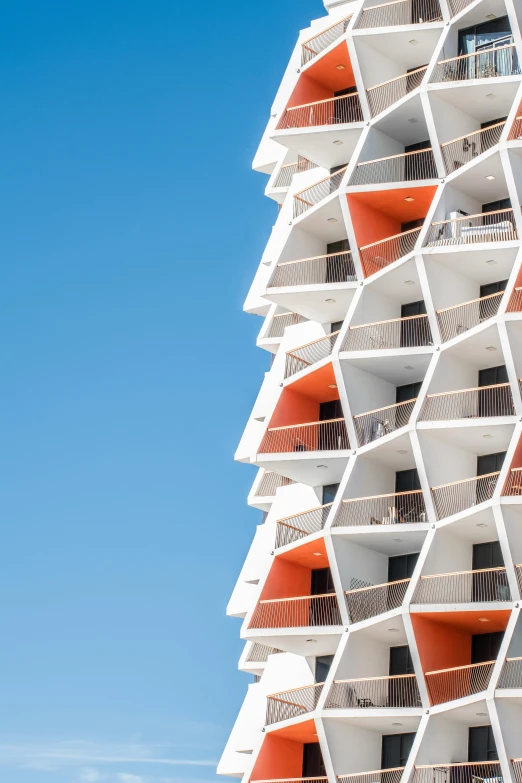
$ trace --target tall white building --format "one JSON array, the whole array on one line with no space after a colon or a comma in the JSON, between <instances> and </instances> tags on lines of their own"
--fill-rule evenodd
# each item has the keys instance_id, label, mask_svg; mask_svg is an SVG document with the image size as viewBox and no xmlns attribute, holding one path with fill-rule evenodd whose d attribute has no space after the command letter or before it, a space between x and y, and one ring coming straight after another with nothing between
<instances>
[{"instance_id":1,"label":"tall white building","mask_svg":"<svg viewBox=\"0 0 522 783\"><path fill-rule=\"evenodd\" d=\"M328 13L301 32L273 104L253 168L269 175L266 193L280 208L244 308L263 318L257 344L273 356L236 454L238 460L259 466L248 502L264 512L229 604L228 614L242 618L240 670L255 674L217 770L245 781L357 783L522 783L522 274L519 236L522 230L522 0L414 0L325 2Z\"/></svg>"}]
</instances>

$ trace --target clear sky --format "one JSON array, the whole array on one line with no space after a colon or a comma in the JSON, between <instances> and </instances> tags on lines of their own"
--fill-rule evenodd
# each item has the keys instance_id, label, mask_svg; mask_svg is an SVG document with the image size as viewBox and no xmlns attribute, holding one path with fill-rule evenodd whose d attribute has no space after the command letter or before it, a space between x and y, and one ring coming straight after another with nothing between
<instances>
[{"instance_id":1,"label":"clear sky","mask_svg":"<svg viewBox=\"0 0 522 783\"><path fill-rule=\"evenodd\" d=\"M260 515L244 503L255 469L233 464L232 457L270 357L253 345L262 320L242 313L242 304L276 214L276 205L264 198L265 176L251 172L250 163L298 30L325 12L319 0L201 0L1 0L0 241L1 476L0 621L0 783L214 783L215 767L251 677L237 672L239 621L225 618L225 607Z\"/></svg>"}]
</instances>

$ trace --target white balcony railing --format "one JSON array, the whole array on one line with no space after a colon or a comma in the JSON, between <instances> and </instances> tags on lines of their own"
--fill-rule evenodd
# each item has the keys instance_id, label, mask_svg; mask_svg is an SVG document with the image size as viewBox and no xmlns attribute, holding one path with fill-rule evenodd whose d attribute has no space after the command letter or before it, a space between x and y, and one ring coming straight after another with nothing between
<instances>
[{"instance_id":1,"label":"white balcony railing","mask_svg":"<svg viewBox=\"0 0 522 783\"><path fill-rule=\"evenodd\" d=\"M404 767L399 767L368 772L344 774L336 776L338 783L400 783L404 771Z\"/></svg>"},{"instance_id":2,"label":"white balcony railing","mask_svg":"<svg viewBox=\"0 0 522 783\"><path fill-rule=\"evenodd\" d=\"M351 621L356 622L362 621L397 608L402 604L410 580L409 578L388 583L367 586L353 589L345 592L347 605Z\"/></svg>"},{"instance_id":3,"label":"white balcony railing","mask_svg":"<svg viewBox=\"0 0 522 783\"><path fill-rule=\"evenodd\" d=\"M453 81L471 80L516 75L520 74L520 67L515 45L511 43L502 47L492 48L439 61L435 67L430 81L431 83Z\"/></svg>"},{"instance_id":4,"label":"white balcony railing","mask_svg":"<svg viewBox=\"0 0 522 783\"><path fill-rule=\"evenodd\" d=\"M250 629L280 629L300 627L323 626L337 626L341 624L341 616L335 592L327 594L276 599L260 600L255 610L249 626Z\"/></svg>"},{"instance_id":5,"label":"white balcony railing","mask_svg":"<svg viewBox=\"0 0 522 783\"><path fill-rule=\"evenodd\" d=\"M356 281L356 275L351 250L330 254L293 261L281 262L277 264L268 285L268 289L275 288L350 282Z\"/></svg>"},{"instance_id":6,"label":"white balcony railing","mask_svg":"<svg viewBox=\"0 0 522 783\"><path fill-rule=\"evenodd\" d=\"M458 169L498 143L506 122L503 121L458 138L441 144L441 149L447 174L449 174Z\"/></svg>"},{"instance_id":7,"label":"white balcony railing","mask_svg":"<svg viewBox=\"0 0 522 783\"><path fill-rule=\"evenodd\" d=\"M325 704L325 709L360 709L383 708L416 708L422 706L416 675L412 674L343 680L334 681Z\"/></svg>"},{"instance_id":8,"label":"white balcony railing","mask_svg":"<svg viewBox=\"0 0 522 783\"><path fill-rule=\"evenodd\" d=\"M522 287L515 287L512 293L507 306L506 312L522 312Z\"/></svg>"},{"instance_id":9,"label":"white balcony railing","mask_svg":"<svg viewBox=\"0 0 522 783\"><path fill-rule=\"evenodd\" d=\"M305 65L312 60L325 49L345 33L352 15L350 14L324 30L303 42L301 46L301 66Z\"/></svg>"},{"instance_id":10,"label":"white balcony railing","mask_svg":"<svg viewBox=\"0 0 522 783\"><path fill-rule=\"evenodd\" d=\"M274 188L278 188L289 187L291 184L295 174L310 170L317 167L317 164L299 155L296 163L283 164L280 169L277 177L274 183Z\"/></svg>"},{"instance_id":11,"label":"white balcony railing","mask_svg":"<svg viewBox=\"0 0 522 783\"><path fill-rule=\"evenodd\" d=\"M309 367L327 357L331 355L340 331L339 330L330 334L287 352L285 362L285 378L289 377L294 374Z\"/></svg>"},{"instance_id":12,"label":"white balcony railing","mask_svg":"<svg viewBox=\"0 0 522 783\"><path fill-rule=\"evenodd\" d=\"M469 783L503 783L503 777L501 767L499 761L485 761L483 762L473 762L445 763L433 765L416 766L413 779L413 783L448 783L458 781L469 781Z\"/></svg>"},{"instance_id":13,"label":"white balcony railing","mask_svg":"<svg viewBox=\"0 0 522 783\"><path fill-rule=\"evenodd\" d=\"M317 683L273 694L267 696L266 725L270 725L274 723L298 717L315 710L324 685L324 683Z\"/></svg>"},{"instance_id":14,"label":"white balcony railing","mask_svg":"<svg viewBox=\"0 0 522 783\"><path fill-rule=\"evenodd\" d=\"M259 453L280 453L325 451L350 449L344 418L278 427L268 429L259 448Z\"/></svg>"},{"instance_id":15,"label":"white balcony railing","mask_svg":"<svg viewBox=\"0 0 522 783\"><path fill-rule=\"evenodd\" d=\"M408 152L373 160L358 163L350 179L349 185L363 185L433 179L438 177L437 170L432 148Z\"/></svg>"},{"instance_id":16,"label":"white balcony railing","mask_svg":"<svg viewBox=\"0 0 522 783\"><path fill-rule=\"evenodd\" d=\"M518 496L522 495L522 467L514 467L516 468L511 468L505 484L502 491L502 496Z\"/></svg>"},{"instance_id":17,"label":"white balcony railing","mask_svg":"<svg viewBox=\"0 0 522 783\"><path fill-rule=\"evenodd\" d=\"M462 334L474 327L493 317L497 314L504 292L500 291L495 293L466 302L436 311L442 341L445 342Z\"/></svg>"},{"instance_id":18,"label":"white balcony railing","mask_svg":"<svg viewBox=\"0 0 522 783\"><path fill-rule=\"evenodd\" d=\"M469 696L485 691L489 684L495 661L455 667L448 669L434 671L425 673L426 682L432 705L440 704Z\"/></svg>"},{"instance_id":19,"label":"white balcony railing","mask_svg":"<svg viewBox=\"0 0 522 783\"><path fill-rule=\"evenodd\" d=\"M488 386L427 395L419 420L426 421L437 421L504 416L513 416L515 413L510 383L504 383Z\"/></svg>"},{"instance_id":20,"label":"white balcony railing","mask_svg":"<svg viewBox=\"0 0 522 783\"><path fill-rule=\"evenodd\" d=\"M363 121L362 110L358 93L354 92L349 94L286 108L275 130L285 130L328 125L349 124Z\"/></svg>"},{"instance_id":21,"label":"white balcony railing","mask_svg":"<svg viewBox=\"0 0 522 783\"><path fill-rule=\"evenodd\" d=\"M366 351L428 346L433 344L431 331L427 314L411 316L366 324L350 326L341 347L341 351Z\"/></svg>"},{"instance_id":22,"label":"white balcony railing","mask_svg":"<svg viewBox=\"0 0 522 783\"><path fill-rule=\"evenodd\" d=\"M376 116L387 108L406 96L420 85L427 70L427 65L374 86L367 89L367 97L372 117Z\"/></svg>"},{"instance_id":23,"label":"white balcony railing","mask_svg":"<svg viewBox=\"0 0 522 783\"><path fill-rule=\"evenodd\" d=\"M365 278L383 269L400 258L412 252L414 248L422 227L418 227L358 248Z\"/></svg>"},{"instance_id":24,"label":"white balcony railing","mask_svg":"<svg viewBox=\"0 0 522 783\"><path fill-rule=\"evenodd\" d=\"M416 402L416 398L365 413L353 416L353 419L358 440L358 446L363 446L397 430L407 425Z\"/></svg>"},{"instance_id":25,"label":"white balcony railing","mask_svg":"<svg viewBox=\"0 0 522 783\"><path fill-rule=\"evenodd\" d=\"M421 576L411 603L426 604L448 604L494 602L512 601L505 567L492 568L442 574Z\"/></svg>"},{"instance_id":26,"label":"white balcony railing","mask_svg":"<svg viewBox=\"0 0 522 783\"><path fill-rule=\"evenodd\" d=\"M265 471L257 488L255 495L257 497L271 497L275 495L276 491L279 487L291 485L291 484L295 483L293 479L288 478L272 471Z\"/></svg>"},{"instance_id":27,"label":"white balcony railing","mask_svg":"<svg viewBox=\"0 0 522 783\"><path fill-rule=\"evenodd\" d=\"M312 207L318 204L327 196L336 191L339 187L347 167L344 167L314 184L294 194L293 211L294 217L298 217Z\"/></svg>"},{"instance_id":28,"label":"white balcony railing","mask_svg":"<svg viewBox=\"0 0 522 783\"><path fill-rule=\"evenodd\" d=\"M394 1L363 8L361 16L355 26L356 29L394 26L401 25L418 24L443 20L438 0L392 0Z\"/></svg>"},{"instance_id":29,"label":"white balcony railing","mask_svg":"<svg viewBox=\"0 0 522 783\"><path fill-rule=\"evenodd\" d=\"M308 319L298 313L289 312L285 313L276 313L273 318L266 335L269 338L274 338L283 337L286 327L306 322Z\"/></svg>"},{"instance_id":30,"label":"white balcony railing","mask_svg":"<svg viewBox=\"0 0 522 783\"><path fill-rule=\"evenodd\" d=\"M431 488L432 495L438 518L441 519L460 512L491 499L495 490L499 475L499 471Z\"/></svg>"},{"instance_id":31,"label":"white balcony railing","mask_svg":"<svg viewBox=\"0 0 522 783\"><path fill-rule=\"evenodd\" d=\"M513 209L506 209L449 219L432 223L427 233L424 247L430 247L444 245L453 245L498 242L509 241L518 239L517 229L514 222Z\"/></svg>"},{"instance_id":32,"label":"white balcony railing","mask_svg":"<svg viewBox=\"0 0 522 783\"><path fill-rule=\"evenodd\" d=\"M422 523L427 522L427 515L422 490L415 490L407 492L393 493L367 497L342 500L341 505L333 523L333 527L371 525L394 525L399 524Z\"/></svg>"},{"instance_id":33,"label":"white balcony railing","mask_svg":"<svg viewBox=\"0 0 522 783\"><path fill-rule=\"evenodd\" d=\"M276 548L284 546L299 540L323 529L333 503L328 503L310 510L291 515L277 520L276 539L275 544Z\"/></svg>"}]
</instances>

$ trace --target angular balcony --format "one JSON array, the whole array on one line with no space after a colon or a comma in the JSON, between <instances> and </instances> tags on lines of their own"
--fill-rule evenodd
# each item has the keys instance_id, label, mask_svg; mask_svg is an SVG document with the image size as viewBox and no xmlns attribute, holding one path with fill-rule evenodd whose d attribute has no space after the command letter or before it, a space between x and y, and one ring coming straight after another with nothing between
<instances>
[{"instance_id":1,"label":"angular balcony","mask_svg":"<svg viewBox=\"0 0 522 783\"><path fill-rule=\"evenodd\" d=\"M441 335L442 341L445 342L462 334L496 315L498 311L504 292L500 291L483 297L436 311L437 319Z\"/></svg>"},{"instance_id":2,"label":"angular balcony","mask_svg":"<svg viewBox=\"0 0 522 783\"><path fill-rule=\"evenodd\" d=\"M404 97L418 87L421 83L427 70L427 66L423 66L415 70L369 88L366 91L371 114L372 118L376 116L383 111Z\"/></svg>"},{"instance_id":3,"label":"angular balcony","mask_svg":"<svg viewBox=\"0 0 522 783\"><path fill-rule=\"evenodd\" d=\"M383 269L399 259L413 251L422 227L418 227L358 248L365 278Z\"/></svg>"},{"instance_id":4,"label":"angular balcony","mask_svg":"<svg viewBox=\"0 0 522 783\"><path fill-rule=\"evenodd\" d=\"M392 709L403 708L417 708L422 707L416 674L406 674L404 675L388 676L334 681L325 704L325 709L357 709L388 708Z\"/></svg>"},{"instance_id":5,"label":"angular balcony","mask_svg":"<svg viewBox=\"0 0 522 783\"><path fill-rule=\"evenodd\" d=\"M471 80L519 75L521 72L515 44L511 43L505 46L483 50L473 53L459 56L440 61L436 65L430 83L450 82L467 80Z\"/></svg>"},{"instance_id":6,"label":"angular balcony","mask_svg":"<svg viewBox=\"0 0 522 783\"><path fill-rule=\"evenodd\" d=\"M504 383L484 387L474 388L427 395L419 419L421 421L440 421L505 416L514 416L515 412L510 384Z\"/></svg>"},{"instance_id":7,"label":"angular balcony","mask_svg":"<svg viewBox=\"0 0 522 783\"><path fill-rule=\"evenodd\" d=\"M311 712L316 709L319 698L323 689L324 683L317 683L298 688L280 692L267 696L266 725L270 725L278 722L300 717L304 714Z\"/></svg>"},{"instance_id":8,"label":"angular balcony","mask_svg":"<svg viewBox=\"0 0 522 783\"><path fill-rule=\"evenodd\" d=\"M309 627L338 626L342 623L337 597L333 592L328 594L277 599L260 600L255 610L249 626L250 629L278 629Z\"/></svg>"},{"instance_id":9,"label":"angular balcony","mask_svg":"<svg viewBox=\"0 0 522 783\"><path fill-rule=\"evenodd\" d=\"M349 124L363 121L362 110L358 93L349 93L351 94L326 99L292 107L287 106L275 130L283 130L325 126L330 125Z\"/></svg>"},{"instance_id":10,"label":"angular balcony","mask_svg":"<svg viewBox=\"0 0 522 783\"><path fill-rule=\"evenodd\" d=\"M509 133L508 140L518 140L522 139L522 116L517 116Z\"/></svg>"},{"instance_id":11,"label":"angular balcony","mask_svg":"<svg viewBox=\"0 0 522 783\"><path fill-rule=\"evenodd\" d=\"M307 368L327 357L331 355L333 349L340 331L339 330L323 337L296 348L286 354L284 378L287 378L298 372Z\"/></svg>"},{"instance_id":12,"label":"angular balcony","mask_svg":"<svg viewBox=\"0 0 522 783\"><path fill-rule=\"evenodd\" d=\"M293 261L282 262L277 264L268 284L267 289L275 288L329 284L336 283L353 282L357 279L351 251L347 250L342 252Z\"/></svg>"},{"instance_id":13,"label":"angular balcony","mask_svg":"<svg viewBox=\"0 0 522 783\"><path fill-rule=\"evenodd\" d=\"M441 144L441 149L447 174L452 173L498 143L506 122L503 121L482 129L475 132Z\"/></svg>"},{"instance_id":14,"label":"angular balcony","mask_svg":"<svg viewBox=\"0 0 522 783\"><path fill-rule=\"evenodd\" d=\"M433 783L440 781L455 781L469 781L469 783L502 783L503 779L501 767L499 761L486 761L482 762L473 762L447 763L432 765L420 765L415 767L415 771L413 779L413 783Z\"/></svg>"},{"instance_id":15,"label":"angular balcony","mask_svg":"<svg viewBox=\"0 0 522 783\"><path fill-rule=\"evenodd\" d=\"M430 488L432 495L438 519L454 515L491 499L495 490L499 475L499 471L492 473L442 485Z\"/></svg>"},{"instance_id":16,"label":"angular balcony","mask_svg":"<svg viewBox=\"0 0 522 783\"><path fill-rule=\"evenodd\" d=\"M505 312L522 312L522 287L515 287L511 296L508 304Z\"/></svg>"},{"instance_id":17,"label":"angular balcony","mask_svg":"<svg viewBox=\"0 0 522 783\"><path fill-rule=\"evenodd\" d=\"M378 159L358 163L348 185L365 185L434 179L438 177L437 170L432 148L427 148L421 150L399 154Z\"/></svg>"},{"instance_id":18,"label":"angular balcony","mask_svg":"<svg viewBox=\"0 0 522 783\"><path fill-rule=\"evenodd\" d=\"M279 548L295 542L314 533L321 531L324 527L333 503L329 503L304 512L291 515L277 520L275 547Z\"/></svg>"},{"instance_id":19,"label":"angular balcony","mask_svg":"<svg viewBox=\"0 0 522 783\"><path fill-rule=\"evenodd\" d=\"M254 642L250 650L246 659L246 662L266 662L270 654L277 654L282 652L280 649Z\"/></svg>"},{"instance_id":20,"label":"angular balcony","mask_svg":"<svg viewBox=\"0 0 522 783\"><path fill-rule=\"evenodd\" d=\"M270 497L275 496L276 491L279 487L291 485L295 483L293 480L272 471L265 471L265 472L256 490L255 497Z\"/></svg>"},{"instance_id":21,"label":"angular balcony","mask_svg":"<svg viewBox=\"0 0 522 783\"><path fill-rule=\"evenodd\" d=\"M276 313L273 318L267 333L265 337L272 338L276 338L283 337L286 327L305 322L309 320L297 313L290 312L286 313Z\"/></svg>"},{"instance_id":22,"label":"angular balcony","mask_svg":"<svg viewBox=\"0 0 522 783\"><path fill-rule=\"evenodd\" d=\"M405 767L399 767L390 769L376 770L371 772L353 773L337 776L338 783L400 783Z\"/></svg>"},{"instance_id":23,"label":"angular balcony","mask_svg":"<svg viewBox=\"0 0 522 783\"><path fill-rule=\"evenodd\" d=\"M421 577L412 599L412 603L419 604L458 604L512 601L505 567L498 567L478 570L423 576Z\"/></svg>"},{"instance_id":24,"label":"angular balcony","mask_svg":"<svg viewBox=\"0 0 522 783\"><path fill-rule=\"evenodd\" d=\"M294 194L293 211L294 218L304 214L307 210L321 202L327 196L336 191L339 187L347 167L345 167L326 177L314 184Z\"/></svg>"},{"instance_id":25,"label":"angular balcony","mask_svg":"<svg viewBox=\"0 0 522 783\"><path fill-rule=\"evenodd\" d=\"M516 468L511 468L502 492L502 496L522 496L522 467L518 467Z\"/></svg>"},{"instance_id":26,"label":"angular balcony","mask_svg":"<svg viewBox=\"0 0 522 783\"><path fill-rule=\"evenodd\" d=\"M426 523L428 520L422 490L415 490L411 491L395 493L351 499L343 499L340 507L332 526L337 527L344 527L372 525L390 525L420 523Z\"/></svg>"},{"instance_id":27,"label":"angular balcony","mask_svg":"<svg viewBox=\"0 0 522 783\"><path fill-rule=\"evenodd\" d=\"M366 324L354 325L349 328L341 347L341 351L366 351L418 347L433 345L433 340L427 314L417 315Z\"/></svg>"},{"instance_id":28,"label":"angular balcony","mask_svg":"<svg viewBox=\"0 0 522 783\"><path fill-rule=\"evenodd\" d=\"M432 705L440 704L467 697L485 691L489 684L496 660L482 663L473 664L425 673L426 684Z\"/></svg>"},{"instance_id":29,"label":"angular balcony","mask_svg":"<svg viewBox=\"0 0 522 783\"><path fill-rule=\"evenodd\" d=\"M287 188L291 185L294 174L310 170L317 167L317 164L299 155L297 163L282 164L273 186L275 188Z\"/></svg>"},{"instance_id":30,"label":"angular balcony","mask_svg":"<svg viewBox=\"0 0 522 783\"><path fill-rule=\"evenodd\" d=\"M320 33L310 38L303 42L301 50L301 66L305 65L312 60L319 54L345 33L352 15L352 13L324 30Z\"/></svg>"},{"instance_id":31,"label":"angular balcony","mask_svg":"<svg viewBox=\"0 0 522 783\"><path fill-rule=\"evenodd\" d=\"M438 0L392 0L394 1L363 8L361 15L353 29L360 29L403 25L418 24L429 22L442 21L442 15Z\"/></svg>"},{"instance_id":32,"label":"angular balcony","mask_svg":"<svg viewBox=\"0 0 522 783\"><path fill-rule=\"evenodd\" d=\"M402 603L411 579L407 578L398 581L376 585L372 585L350 590L345 592L346 600L351 622L356 623L398 608Z\"/></svg>"},{"instance_id":33,"label":"angular balcony","mask_svg":"<svg viewBox=\"0 0 522 783\"><path fill-rule=\"evenodd\" d=\"M432 223L427 233L424 247L431 247L447 245L455 245L511 241L518 239L512 208L485 213L480 213Z\"/></svg>"},{"instance_id":34,"label":"angular balcony","mask_svg":"<svg viewBox=\"0 0 522 783\"><path fill-rule=\"evenodd\" d=\"M408 424L412 412L417 398L412 399L364 413L355 415L353 418L359 446L361 447L395 431Z\"/></svg>"},{"instance_id":35,"label":"angular balcony","mask_svg":"<svg viewBox=\"0 0 522 783\"><path fill-rule=\"evenodd\" d=\"M506 658L496 687L499 689L517 689L522 688L522 657L512 657L510 658Z\"/></svg>"},{"instance_id":36,"label":"angular balcony","mask_svg":"<svg viewBox=\"0 0 522 783\"><path fill-rule=\"evenodd\" d=\"M322 421L272 428L268 428L258 451L261 454L304 452L343 450L350 448L349 441L344 418L339 418L326 421Z\"/></svg>"}]
</instances>

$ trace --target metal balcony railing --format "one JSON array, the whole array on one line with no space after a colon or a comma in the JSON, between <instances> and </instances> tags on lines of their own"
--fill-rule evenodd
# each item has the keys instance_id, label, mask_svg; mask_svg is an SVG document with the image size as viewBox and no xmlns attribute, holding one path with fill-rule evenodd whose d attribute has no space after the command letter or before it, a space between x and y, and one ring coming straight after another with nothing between
<instances>
[{"instance_id":1,"label":"metal balcony railing","mask_svg":"<svg viewBox=\"0 0 522 783\"><path fill-rule=\"evenodd\" d=\"M275 543L276 549L294 542L314 533L321 531L324 527L333 503L329 503L310 510L296 514L277 520L276 539Z\"/></svg>"},{"instance_id":2,"label":"metal balcony railing","mask_svg":"<svg viewBox=\"0 0 522 783\"><path fill-rule=\"evenodd\" d=\"M499 761L486 761L482 762L466 762L416 766L413 779L413 783L457 783L457 781L469 781L469 783L503 783L502 773Z\"/></svg>"},{"instance_id":3,"label":"metal balcony railing","mask_svg":"<svg viewBox=\"0 0 522 783\"><path fill-rule=\"evenodd\" d=\"M440 704L469 696L487 690L496 660L482 663L473 664L425 673L426 684L432 705Z\"/></svg>"},{"instance_id":4,"label":"metal balcony railing","mask_svg":"<svg viewBox=\"0 0 522 783\"><path fill-rule=\"evenodd\" d=\"M342 623L339 607L335 593L328 594L265 600L260 600L255 610L249 626L250 629L265 629L326 626L338 626Z\"/></svg>"},{"instance_id":5,"label":"metal balcony railing","mask_svg":"<svg viewBox=\"0 0 522 783\"><path fill-rule=\"evenodd\" d=\"M286 486L293 484L295 481L272 471L265 471L256 491L255 497L271 497L275 495L276 491L279 487Z\"/></svg>"},{"instance_id":6,"label":"metal balcony railing","mask_svg":"<svg viewBox=\"0 0 522 783\"><path fill-rule=\"evenodd\" d=\"M515 415L512 392L509 382L489 386L427 395L419 419L423 421L438 421Z\"/></svg>"},{"instance_id":7,"label":"metal balcony railing","mask_svg":"<svg viewBox=\"0 0 522 783\"><path fill-rule=\"evenodd\" d=\"M296 373L309 367L327 357L331 355L333 349L340 331L339 330L291 350L286 353L284 378L287 378Z\"/></svg>"},{"instance_id":8,"label":"metal balcony railing","mask_svg":"<svg viewBox=\"0 0 522 783\"><path fill-rule=\"evenodd\" d=\"M286 327L305 322L309 320L302 315L292 312L286 313L277 313L274 315L266 336L270 338L281 337L283 336Z\"/></svg>"},{"instance_id":9,"label":"metal balcony railing","mask_svg":"<svg viewBox=\"0 0 522 783\"><path fill-rule=\"evenodd\" d=\"M270 654L277 654L283 652L280 649L262 644L255 641L252 646L246 659L247 662L266 662Z\"/></svg>"},{"instance_id":10,"label":"metal balcony railing","mask_svg":"<svg viewBox=\"0 0 522 783\"><path fill-rule=\"evenodd\" d=\"M483 297L436 311L441 337L444 342L454 338L489 319L497 314L504 292L500 291Z\"/></svg>"},{"instance_id":11,"label":"metal balcony railing","mask_svg":"<svg viewBox=\"0 0 522 783\"><path fill-rule=\"evenodd\" d=\"M432 335L427 314L413 316L393 319L384 321L350 326L341 347L341 351L362 351L392 349L433 345Z\"/></svg>"},{"instance_id":12,"label":"metal balcony railing","mask_svg":"<svg viewBox=\"0 0 522 783\"><path fill-rule=\"evenodd\" d=\"M506 312L518 312L522 311L522 287L515 287L507 305Z\"/></svg>"},{"instance_id":13,"label":"metal balcony railing","mask_svg":"<svg viewBox=\"0 0 522 783\"><path fill-rule=\"evenodd\" d=\"M374 117L410 93L420 85L426 72L427 66L422 67L369 88L366 91L371 114Z\"/></svg>"},{"instance_id":14,"label":"metal balcony railing","mask_svg":"<svg viewBox=\"0 0 522 783\"><path fill-rule=\"evenodd\" d=\"M299 717L316 709L319 698L323 689L324 683L317 683L290 690L280 692L267 696L266 725L270 725L277 722Z\"/></svg>"},{"instance_id":15,"label":"metal balcony railing","mask_svg":"<svg viewBox=\"0 0 522 783\"><path fill-rule=\"evenodd\" d=\"M328 125L347 124L364 121L358 93L354 92L346 95L330 98L293 107L286 108L275 130L285 130Z\"/></svg>"},{"instance_id":16,"label":"metal balcony railing","mask_svg":"<svg viewBox=\"0 0 522 783\"><path fill-rule=\"evenodd\" d=\"M499 689L509 689L522 688L522 657L512 657L510 658L506 658L496 687Z\"/></svg>"},{"instance_id":17,"label":"metal balcony railing","mask_svg":"<svg viewBox=\"0 0 522 783\"><path fill-rule=\"evenodd\" d=\"M325 705L325 709L360 709L383 708L413 708L422 706L416 675L411 673L406 675L388 676L334 681Z\"/></svg>"},{"instance_id":18,"label":"metal balcony railing","mask_svg":"<svg viewBox=\"0 0 522 783\"><path fill-rule=\"evenodd\" d=\"M404 767L399 767L397 768L393 768L368 772L346 774L337 776L338 783L400 783L404 769Z\"/></svg>"},{"instance_id":19,"label":"metal balcony railing","mask_svg":"<svg viewBox=\"0 0 522 783\"><path fill-rule=\"evenodd\" d=\"M363 446L399 429L408 423L416 401L416 398L389 406L353 416L354 423L359 446Z\"/></svg>"},{"instance_id":20,"label":"metal balcony railing","mask_svg":"<svg viewBox=\"0 0 522 783\"><path fill-rule=\"evenodd\" d=\"M294 203L293 216L297 217L305 213L307 210L321 202L325 197L336 191L339 187L347 167L346 166L333 174L329 175L316 183L294 194Z\"/></svg>"},{"instance_id":21,"label":"metal balcony railing","mask_svg":"<svg viewBox=\"0 0 522 783\"><path fill-rule=\"evenodd\" d=\"M432 148L408 152L373 160L358 163L349 181L349 185L362 185L432 179L438 177L435 161Z\"/></svg>"},{"instance_id":22,"label":"metal balcony railing","mask_svg":"<svg viewBox=\"0 0 522 783\"><path fill-rule=\"evenodd\" d=\"M474 0L449 0L449 5L452 18L456 15L470 4Z\"/></svg>"},{"instance_id":23,"label":"metal balcony railing","mask_svg":"<svg viewBox=\"0 0 522 783\"><path fill-rule=\"evenodd\" d=\"M488 500L493 496L498 479L499 471L446 484L431 488L432 495L438 518L442 519L465 510Z\"/></svg>"},{"instance_id":24,"label":"metal balcony railing","mask_svg":"<svg viewBox=\"0 0 522 783\"><path fill-rule=\"evenodd\" d=\"M274 188L283 187L290 187L294 174L310 170L317 167L317 164L299 155L297 163L283 164L274 183Z\"/></svg>"},{"instance_id":25,"label":"metal balcony railing","mask_svg":"<svg viewBox=\"0 0 522 783\"><path fill-rule=\"evenodd\" d=\"M331 283L340 283L357 281L351 250L293 261L277 263L267 288L272 288L311 285L319 285Z\"/></svg>"},{"instance_id":26,"label":"metal balcony railing","mask_svg":"<svg viewBox=\"0 0 522 783\"><path fill-rule=\"evenodd\" d=\"M514 221L512 208L485 213L481 213L432 223L427 233L424 246L429 247L443 245L453 245L510 241L518 238L517 230Z\"/></svg>"},{"instance_id":27,"label":"metal balcony railing","mask_svg":"<svg viewBox=\"0 0 522 783\"><path fill-rule=\"evenodd\" d=\"M515 468L511 468L502 492L502 496L518 496L522 495L522 467L517 467Z\"/></svg>"},{"instance_id":28,"label":"metal balcony railing","mask_svg":"<svg viewBox=\"0 0 522 783\"><path fill-rule=\"evenodd\" d=\"M517 581L518 586L521 593L522 593L522 564L519 564L515 565L515 570Z\"/></svg>"},{"instance_id":29,"label":"metal balcony railing","mask_svg":"<svg viewBox=\"0 0 522 783\"><path fill-rule=\"evenodd\" d=\"M515 783L522 783L522 758L518 758L516 759L511 759L512 764L514 773Z\"/></svg>"},{"instance_id":30,"label":"metal balcony railing","mask_svg":"<svg viewBox=\"0 0 522 783\"><path fill-rule=\"evenodd\" d=\"M370 525L394 525L399 524L422 523L428 521L422 490L414 490L414 491L395 493L351 499L343 499L332 526L334 527Z\"/></svg>"},{"instance_id":31,"label":"metal balcony railing","mask_svg":"<svg viewBox=\"0 0 522 783\"><path fill-rule=\"evenodd\" d=\"M362 9L362 13L354 29L395 26L400 25L419 24L427 22L442 21L442 15L438 0L395 0L391 2L370 6Z\"/></svg>"},{"instance_id":32,"label":"metal balcony railing","mask_svg":"<svg viewBox=\"0 0 522 783\"><path fill-rule=\"evenodd\" d=\"M516 117L508 136L508 140L518 140L522 139L522 116Z\"/></svg>"},{"instance_id":33,"label":"metal balcony railing","mask_svg":"<svg viewBox=\"0 0 522 783\"><path fill-rule=\"evenodd\" d=\"M370 244L364 246L359 248L360 257L365 277L367 277L381 270L397 260L413 251L422 227L418 227Z\"/></svg>"},{"instance_id":34,"label":"metal balcony railing","mask_svg":"<svg viewBox=\"0 0 522 783\"><path fill-rule=\"evenodd\" d=\"M458 169L498 143L506 122L503 121L475 132L441 144L441 149L447 174L449 174Z\"/></svg>"},{"instance_id":35,"label":"metal balcony railing","mask_svg":"<svg viewBox=\"0 0 522 783\"><path fill-rule=\"evenodd\" d=\"M520 74L520 67L515 45L511 43L505 46L488 49L439 61L435 67L429 83L452 81L471 80L516 75Z\"/></svg>"},{"instance_id":36,"label":"metal balcony railing","mask_svg":"<svg viewBox=\"0 0 522 783\"><path fill-rule=\"evenodd\" d=\"M268 429L259 448L259 453L281 453L342 450L350 448L344 417L331 420L292 425Z\"/></svg>"},{"instance_id":37,"label":"metal balcony railing","mask_svg":"<svg viewBox=\"0 0 522 783\"><path fill-rule=\"evenodd\" d=\"M301 64L302 66L308 63L345 33L352 15L350 14L324 30L303 42L301 52Z\"/></svg>"},{"instance_id":38,"label":"metal balcony railing","mask_svg":"<svg viewBox=\"0 0 522 783\"><path fill-rule=\"evenodd\" d=\"M274 779L256 780L252 780L251 783L328 783L328 778L325 776L314 777L298 778L280 778Z\"/></svg>"},{"instance_id":39,"label":"metal balcony railing","mask_svg":"<svg viewBox=\"0 0 522 783\"><path fill-rule=\"evenodd\" d=\"M413 596L412 603L423 604L444 604L512 601L505 567L423 576L422 575Z\"/></svg>"},{"instance_id":40,"label":"metal balcony railing","mask_svg":"<svg viewBox=\"0 0 522 783\"><path fill-rule=\"evenodd\" d=\"M365 620L378 615L397 608L402 604L410 579L408 578L392 582L353 589L345 592L346 600L350 618L353 623Z\"/></svg>"}]
</instances>

